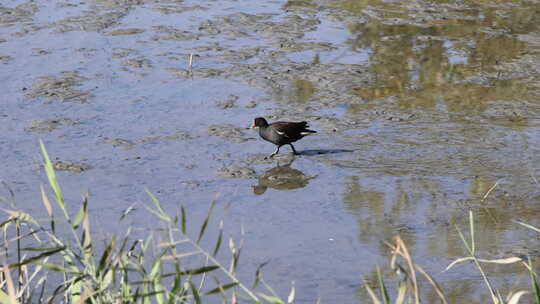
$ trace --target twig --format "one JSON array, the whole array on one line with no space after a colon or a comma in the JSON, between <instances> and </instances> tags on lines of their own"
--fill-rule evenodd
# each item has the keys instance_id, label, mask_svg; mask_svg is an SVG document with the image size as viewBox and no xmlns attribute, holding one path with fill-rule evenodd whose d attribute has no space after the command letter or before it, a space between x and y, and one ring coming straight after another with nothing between
<instances>
[{"instance_id":1,"label":"twig","mask_svg":"<svg viewBox=\"0 0 540 304\"><path fill-rule=\"evenodd\" d=\"M500 183L501 179L499 179L486 193L483 197L481 201L482 202L486 201L485 200L489 195L498 185Z\"/></svg>"},{"instance_id":2,"label":"twig","mask_svg":"<svg viewBox=\"0 0 540 304\"><path fill-rule=\"evenodd\" d=\"M189 75L192 75L193 74L192 70L193 60L194 54L192 53L190 53L189 58L188 71Z\"/></svg>"}]
</instances>

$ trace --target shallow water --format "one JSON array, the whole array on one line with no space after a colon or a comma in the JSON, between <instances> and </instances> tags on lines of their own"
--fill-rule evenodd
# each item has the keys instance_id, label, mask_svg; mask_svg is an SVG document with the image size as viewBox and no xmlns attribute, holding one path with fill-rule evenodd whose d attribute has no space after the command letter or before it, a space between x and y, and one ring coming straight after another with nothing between
<instances>
[{"instance_id":1,"label":"shallow water","mask_svg":"<svg viewBox=\"0 0 540 304\"><path fill-rule=\"evenodd\" d=\"M479 256L489 258L536 253L536 236L513 222L517 220L539 226L540 134L540 1L498 2L402 1L183 1L121 0L117 1L13 1L0 7L0 81L2 89L0 112L0 154L4 162L0 178L14 190L19 207L38 213L43 211L39 199L39 184L46 182L40 164L38 140L43 139L51 155L68 164L59 175L67 199L76 206L88 188L92 196L90 212L95 216L95 233L107 235L128 225L151 226L144 205L150 202L144 189L152 190L172 213L183 203L195 221L203 217L212 200L229 209L224 214L227 232L237 237L241 226L246 230L240 276L250 281L258 264L271 260L264 272L267 281L284 295L295 280L298 302L348 303L367 301L361 279L374 280L376 264L386 265L389 249L382 243L399 234L405 239L417 262L434 275L453 302L486 301L488 295L478 272L465 263L441 274L449 262L466 254L454 225L465 227L468 210L476 211ZM295 144L301 154L292 161L286 146L275 160L264 159L275 147L260 140L255 131L247 129L256 115L275 120L307 120L318 133ZM521 268L507 266L488 269L496 285L511 288L528 283ZM136 208L121 225L117 222L123 210L135 203ZM195 55L189 72L189 54Z\"/></svg>"}]
</instances>

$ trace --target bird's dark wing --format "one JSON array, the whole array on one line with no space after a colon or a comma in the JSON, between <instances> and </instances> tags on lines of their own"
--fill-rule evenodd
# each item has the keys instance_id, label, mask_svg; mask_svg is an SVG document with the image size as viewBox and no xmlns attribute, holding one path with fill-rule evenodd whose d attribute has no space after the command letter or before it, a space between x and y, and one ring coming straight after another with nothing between
<instances>
[{"instance_id":1,"label":"bird's dark wing","mask_svg":"<svg viewBox=\"0 0 540 304\"><path fill-rule=\"evenodd\" d=\"M285 132L285 133L290 132L300 132L309 127L308 123L304 121L300 122L275 122L271 124L273 128L277 131L282 133Z\"/></svg>"}]
</instances>

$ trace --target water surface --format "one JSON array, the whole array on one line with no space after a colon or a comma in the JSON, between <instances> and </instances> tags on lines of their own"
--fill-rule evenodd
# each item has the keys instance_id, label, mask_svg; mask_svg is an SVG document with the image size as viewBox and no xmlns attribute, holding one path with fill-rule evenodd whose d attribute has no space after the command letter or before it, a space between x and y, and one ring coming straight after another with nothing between
<instances>
[{"instance_id":1,"label":"water surface","mask_svg":"<svg viewBox=\"0 0 540 304\"><path fill-rule=\"evenodd\" d=\"M242 225L246 231L240 278L250 281L258 264L271 260L264 273L268 283L285 295L294 280L299 303L340 303L367 302L361 279L374 280L376 266L388 263L389 249L384 243L401 234L418 262L436 277L453 303L488 300L480 275L471 265L461 265L441 274L447 263L466 254L454 226L465 226L468 209L476 211L479 255L486 258L535 253L536 238L513 222L517 220L539 226L540 166L540 76L540 2L460 1L190 1L16 1L0 5L0 81L2 89L0 112L0 154L4 162L0 178L13 189L20 208L42 214L38 185L44 182L37 140L42 139L56 160L71 163L59 176L69 203L78 206L81 194L89 189L96 234L106 236L129 225L151 227L144 205L150 203L144 189L152 190L172 213L183 203L195 222L203 217L213 199L222 207L229 206L224 216L228 234L238 237ZM275 149L248 128L255 116L264 116L272 120L308 120L319 135L301 140L296 146L303 154L292 160L287 146L274 161L263 158ZM490 272L495 284L505 291L527 283L521 268L491 267ZM137 209L120 225L117 218L133 203ZM483 197L497 183L487 198Z\"/></svg>"}]
</instances>

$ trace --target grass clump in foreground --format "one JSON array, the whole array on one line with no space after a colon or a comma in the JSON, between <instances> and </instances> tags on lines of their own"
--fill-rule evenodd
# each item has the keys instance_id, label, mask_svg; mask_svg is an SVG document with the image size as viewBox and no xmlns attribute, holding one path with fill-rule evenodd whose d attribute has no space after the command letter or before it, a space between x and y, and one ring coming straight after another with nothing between
<instances>
[{"instance_id":1,"label":"grass clump in foreground","mask_svg":"<svg viewBox=\"0 0 540 304\"><path fill-rule=\"evenodd\" d=\"M194 239L187 234L186 213L183 207L176 216L170 216L165 212L157 198L149 193L153 206L147 209L160 219L166 227L163 232L166 239L150 252L151 235L144 240L131 240L129 231L121 238L113 236L99 253L91 234L88 207L88 194L84 198L77 213L73 216L65 201L52 164L44 145L40 143L48 182L54 194L54 206L42 185L41 190L41 199L49 218L39 221L27 213L14 209L3 209L9 217L0 224L4 237L0 245L3 250L0 254L0 304L35 303L140 303L144 304L205 303L208 296L221 296L224 303L237 303L241 300L251 303L293 303L295 291L293 287L287 301L282 300L262 279L259 266L253 286L248 287L237 279L235 272L243 246L237 246L232 238L228 242L231 258L231 263L227 267L215 258L223 244L223 231L221 222L218 237L211 251L200 246L209 222L213 204ZM186 257L202 256L200 265L188 269L184 264ZM261 281L266 288L265 293L255 291ZM61 212L60 220L56 218L52 209L56 206ZM57 229L57 225L67 226L68 237L64 228L61 234ZM179 244L190 251L178 249Z\"/></svg>"},{"instance_id":2,"label":"grass clump in foreground","mask_svg":"<svg viewBox=\"0 0 540 304\"><path fill-rule=\"evenodd\" d=\"M469 210L469 241L458 226L457 231L469 255L455 260L446 267L445 271L450 269L455 265L466 262L472 262L480 273L493 304L518 304L525 294L531 294L531 298L528 303L533 300L535 304L540 304L540 291L538 283L538 277L533 268L532 263L530 258L512 257L500 259L482 259L477 256L476 251L474 219L473 212ZM391 249L392 253L391 261L390 265L393 272L400 278L397 283L396 293L392 300L387 286L379 268L377 268L377 274L379 294L364 279L364 286L372 302L378 304L382 303L386 304L393 303L397 304L408 303L413 303L417 304L422 302L419 290L419 281L418 274L425 278L438 297L441 303L448 303L445 295L440 285L420 266L415 263L406 246L402 239L399 236L394 239L394 244L388 244ZM501 293L491 282L482 265L487 263L496 264L510 264L519 263L523 265L528 273L530 278L531 290L520 290L509 293L505 298ZM540 233L540 229L521 222L516 223Z\"/></svg>"}]
</instances>

